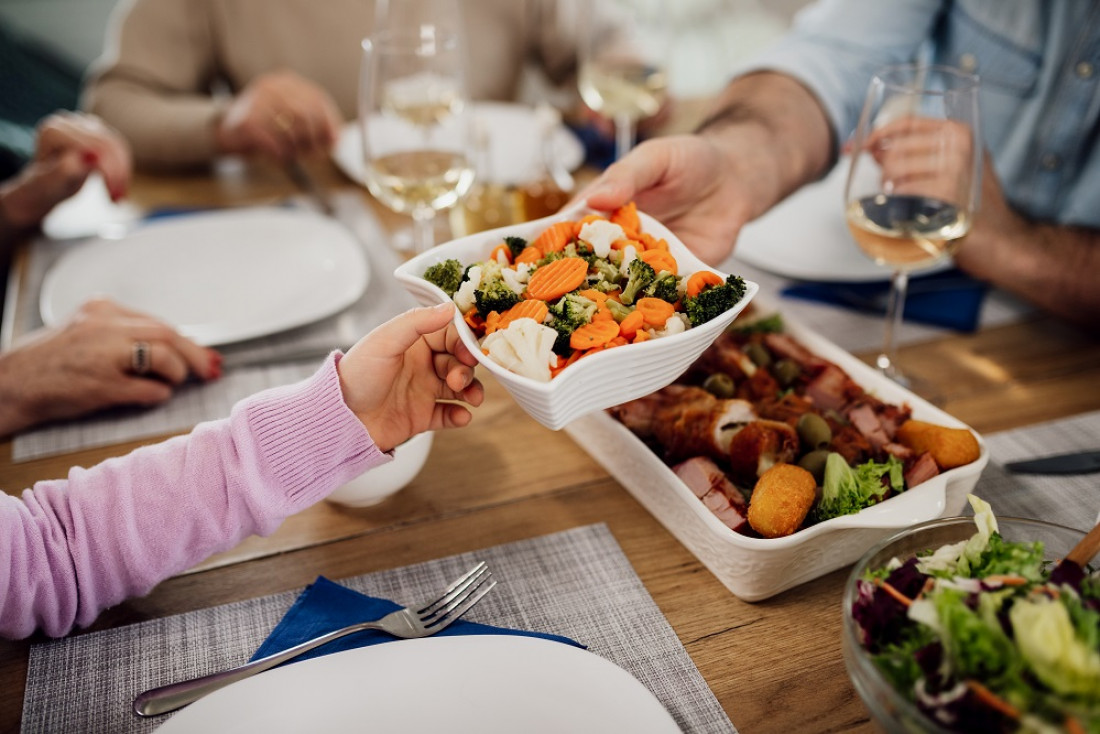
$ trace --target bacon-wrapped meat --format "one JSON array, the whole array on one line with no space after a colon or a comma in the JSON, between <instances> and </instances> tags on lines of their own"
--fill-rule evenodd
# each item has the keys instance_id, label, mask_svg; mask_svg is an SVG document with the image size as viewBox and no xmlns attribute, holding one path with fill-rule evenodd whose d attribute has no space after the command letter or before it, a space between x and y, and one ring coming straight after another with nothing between
<instances>
[{"instance_id":1,"label":"bacon-wrapped meat","mask_svg":"<svg viewBox=\"0 0 1100 734\"><path fill-rule=\"evenodd\" d=\"M693 457L673 467L673 470L684 483L723 524L738 532L745 532L748 527L747 515L748 507L744 497L715 462L705 457Z\"/></svg>"},{"instance_id":2,"label":"bacon-wrapped meat","mask_svg":"<svg viewBox=\"0 0 1100 734\"><path fill-rule=\"evenodd\" d=\"M787 423L769 420L758 420L750 423L733 436L729 446L728 457L730 472L735 481L750 486L755 484L759 476L776 464L793 462L798 452L799 442L796 431Z\"/></svg>"}]
</instances>

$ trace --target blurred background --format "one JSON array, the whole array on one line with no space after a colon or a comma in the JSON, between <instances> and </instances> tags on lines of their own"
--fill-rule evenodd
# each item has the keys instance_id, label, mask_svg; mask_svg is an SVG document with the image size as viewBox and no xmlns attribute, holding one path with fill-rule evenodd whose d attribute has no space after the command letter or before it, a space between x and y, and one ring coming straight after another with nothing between
<instances>
[{"instance_id":1,"label":"blurred background","mask_svg":"<svg viewBox=\"0 0 1100 734\"><path fill-rule=\"evenodd\" d=\"M55 109L72 109L76 106L81 78L90 63L99 55L109 18L116 5L126 0L0 0L0 180L13 173L32 149L34 122ZM732 69L783 31L805 0L677 0L670 21L677 29L670 69L670 91L674 97L694 98L716 93ZM561 91L552 89L532 69L522 102L543 99L564 103Z\"/></svg>"}]
</instances>

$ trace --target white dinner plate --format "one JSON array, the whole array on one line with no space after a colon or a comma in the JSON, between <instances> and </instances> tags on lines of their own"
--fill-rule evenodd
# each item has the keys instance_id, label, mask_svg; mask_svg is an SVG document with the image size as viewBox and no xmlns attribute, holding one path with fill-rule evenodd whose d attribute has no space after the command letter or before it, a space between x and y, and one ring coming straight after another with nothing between
<instances>
[{"instance_id":1,"label":"white dinner plate","mask_svg":"<svg viewBox=\"0 0 1100 734\"><path fill-rule=\"evenodd\" d=\"M848 157L843 157L825 179L804 186L761 217L743 227L734 251L735 257L748 264L774 274L798 280L840 282L872 282L889 280L888 269L877 265L858 248L849 231L844 217L844 189L849 166ZM914 272L927 273L950 267L950 261Z\"/></svg>"},{"instance_id":2,"label":"white dinner plate","mask_svg":"<svg viewBox=\"0 0 1100 734\"><path fill-rule=\"evenodd\" d=\"M514 185L528 183L544 176L544 166L541 159L541 143L540 122L534 109L523 105L493 102L477 102L472 104L473 114L484 122L489 141L489 178L495 183ZM333 151L333 159L346 175L357 182L364 183L365 175L360 131L355 121L345 125ZM559 125L555 130L552 141L554 151L565 167L572 172L584 161L584 146L568 128Z\"/></svg>"},{"instance_id":3,"label":"white dinner plate","mask_svg":"<svg viewBox=\"0 0 1100 734\"><path fill-rule=\"evenodd\" d=\"M681 731L659 701L629 673L597 655L560 642L512 635L472 635L396 641L347 651L286 665L230 685L183 709L157 730L161 734L260 732L267 734L299 734L303 732L445 732L449 734L538 734L630 732L634 734L671 734Z\"/></svg>"},{"instance_id":4,"label":"white dinner plate","mask_svg":"<svg viewBox=\"0 0 1100 734\"><path fill-rule=\"evenodd\" d=\"M262 207L178 216L146 224L118 239L95 238L74 248L58 260L44 277L40 300L41 316L47 326L65 321L86 299L102 295L168 322L200 344L211 346L258 337L310 323L344 309L363 295L370 273L361 245L345 228L317 213Z\"/></svg>"}]
</instances>

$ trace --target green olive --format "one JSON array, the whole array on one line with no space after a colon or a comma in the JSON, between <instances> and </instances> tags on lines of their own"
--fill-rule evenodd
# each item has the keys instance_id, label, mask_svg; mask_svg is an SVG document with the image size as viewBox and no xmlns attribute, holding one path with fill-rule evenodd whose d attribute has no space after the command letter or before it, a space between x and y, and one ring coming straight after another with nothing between
<instances>
[{"instance_id":1,"label":"green olive","mask_svg":"<svg viewBox=\"0 0 1100 734\"><path fill-rule=\"evenodd\" d=\"M797 422L797 433L804 447L815 449L826 446L832 441L832 432L827 422L820 416L814 413L804 413Z\"/></svg>"},{"instance_id":2,"label":"green olive","mask_svg":"<svg viewBox=\"0 0 1100 734\"><path fill-rule=\"evenodd\" d=\"M720 399L728 399L734 397L735 387L734 379L725 373L713 373L706 378L702 385L703 388Z\"/></svg>"},{"instance_id":3,"label":"green olive","mask_svg":"<svg viewBox=\"0 0 1100 734\"><path fill-rule=\"evenodd\" d=\"M830 452L825 449L817 449L806 454L798 461L798 465L812 474L820 487L823 483L825 467L827 458Z\"/></svg>"},{"instance_id":4,"label":"green olive","mask_svg":"<svg viewBox=\"0 0 1100 734\"><path fill-rule=\"evenodd\" d=\"M757 342L752 342L745 346L744 352L756 366L767 368L772 362L772 358L770 352L761 344Z\"/></svg>"},{"instance_id":5,"label":"green olive","mask_svg":"<svg viewBox=\"0 0 1100 734\"><path fill-rule=\"evenodd\" d=\"M782 387L790 387L802 373L801 367L795 361L788 359L782 359L775 363L773 370L773 374Z\"/></svg>"}]
</instances>

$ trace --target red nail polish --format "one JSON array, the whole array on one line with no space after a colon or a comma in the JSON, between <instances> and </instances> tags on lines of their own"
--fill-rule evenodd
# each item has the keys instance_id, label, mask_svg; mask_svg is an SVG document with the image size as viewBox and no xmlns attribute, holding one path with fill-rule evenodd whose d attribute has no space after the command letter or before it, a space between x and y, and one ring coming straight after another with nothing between
<instances>
[{"instance_id":1,"label":"red nail polish","mask_svg":"<svg viewBox=\"0 0 1100 734\"><path fill-rule=\"evenodd\" d=\"M82 158L83 162L88 165L93 165L97 163L99 159L98 153L92 149L83 150Z\"/></svg>"}]
</instances>

